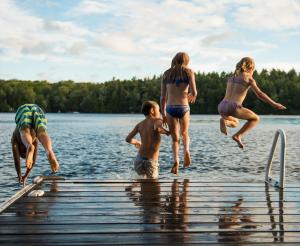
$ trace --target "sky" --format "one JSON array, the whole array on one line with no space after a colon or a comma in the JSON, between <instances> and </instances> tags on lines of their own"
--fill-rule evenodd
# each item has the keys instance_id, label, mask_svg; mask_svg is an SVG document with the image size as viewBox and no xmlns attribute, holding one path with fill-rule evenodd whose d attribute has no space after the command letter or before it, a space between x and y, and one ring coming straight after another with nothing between
<instances>
[{"instance_id":1,"label":"sky","mask_svg":"<svg viewBox=\"0 0 300 246\"><path fill-rule=\"evenodd\" d=\"M293 68L300 72L300 0L158 0L0 0L0 79L45 80L52 82L71 80L78 82L102 82L111 80L113 77L118 79L143 78L162 74L169 66L174 55L181 50L190 55L190 67L197 72L212 72L233 71L237 62L244 56L254 57L257 70L274 68L288 71Z\"/></svg>"}]
</instances>

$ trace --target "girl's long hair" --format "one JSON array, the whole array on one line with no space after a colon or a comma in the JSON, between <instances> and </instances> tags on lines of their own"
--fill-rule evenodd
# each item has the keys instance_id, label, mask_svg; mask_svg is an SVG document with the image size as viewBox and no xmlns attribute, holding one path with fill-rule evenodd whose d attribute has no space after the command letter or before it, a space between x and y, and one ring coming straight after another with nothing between
<instances>
[{"instance_id":1,"label":"girl's long hair","mask_svg":"<svg viewBox=\"0 0 300 246\"><path fill-rule=\"evenodd\" d=\"M183 80L189 79L192 72L192 70L187 67L187 66L189 62L189 57L187 53L183 52L180 52L176 54L172 60L171 64L171 68L167 70L164 74L164 82L174 83L176 79Z\"/></svg>"},{"instance_id":2,"label":"girl's long hair","mask_svg":"<svg viewBox=\"0 0 300 246\"><path fill-rule=\"evenodd\" d=\"M236 68L234 74L234 76L239 76L242 72L246 72L250 70L253 70L255 68L255 64L253 59L249 57L245 57L243 58L236 64Z\"/></svg>"}]
</instances>

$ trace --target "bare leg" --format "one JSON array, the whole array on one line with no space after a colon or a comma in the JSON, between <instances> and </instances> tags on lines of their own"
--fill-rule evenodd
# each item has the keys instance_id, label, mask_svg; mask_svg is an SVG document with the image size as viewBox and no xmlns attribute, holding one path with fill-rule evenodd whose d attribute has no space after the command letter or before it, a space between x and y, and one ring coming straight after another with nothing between
<instances>
[{"instance_id":1,"label":"bare leg","mask_svg":"<svg viewBox=\"0 0 300 246\"><path fill-rule=\"evenodd\" d=\"M223 134L227 135L227 129L225 120L222 116L220 119L220 130Z\"/></svg>"},{"instance_id":2,"label":"bare leg","mask_svg":"<svg viewBox=\"0 0 300 246\"><path fill-rule=\"evenodd\" d=\"M179 134L178 119L174 118L171 116L167 114L167 120L168 124L172 139L172 147L174 163L173 168L172 166L171 172L174 174L178 174L179 160L179 145L180 139Z\"/></svg>"},{"instance_id":3,"label":"bare leg","mask_svg":"<svg viewBox=\"0 0 300 246\"><path fill-rule=\"evenodd\" d=\"M183 118L181 119L180 120L180 132L183 140L184 150L184 165L185 169L187 167L191 164L190 151L189 147L190 143L190 140L188 132L189 125L190 119L190 112L186 112Z\"/></svg>"},{"instance_id":4,"label":"bare leg","mask_svg":"<svg viewBox=\"0 0 300 246\"><path fill-rule=\"evenodd\" d=\"M227 127L231 127L235 128L238 124L239 123L238 119L235 118L231 116L223 116L223 114L220 120L220 130L223 134L227 135Z\"/></svg>"},{"instance_id":5,"label":"bare leg","mask_svg":"<svg viewBox=\"0 0 300 246\"><path fill-rule=\"evenodd\" d=\"M52 149L51 140L47 133L42 129L41 128L37 134L37 137L43 146L46 152L47 157L50 165L53 172L57 172L59 168L59 164L56 159L55 155Z\"/></svg>"},{"instance_id":6,"label":"bare leg","mask_svg":"<svg viewBox=\"0 0 300 246\"><path fill-rule=\"evenodd\" d=\"M25 160L26 166L29 170L30 169L32 168L33 160L33 158L35 147L33 144L30 129L29 127L24 127L20 132L21 140L24 145L25 146L27 150L26 155L26 162Z\"/></svg>"},{"instance_id":7,"label":"bare leg","mask_svg":"<svg viewBox=\"0 0 300 246\"><path fill-rule=\"evenodd\" d=\"M241 129L236 133L232 136L232 139L237 142L238 146L241 148L245 147L244 146L242 142L242 136L248 131L257 125L259 121L259 116L250 110L246 108L239 108L235 111L234 116L237 118L247 120L247 121Z\"/></svg>"}]
</instances>

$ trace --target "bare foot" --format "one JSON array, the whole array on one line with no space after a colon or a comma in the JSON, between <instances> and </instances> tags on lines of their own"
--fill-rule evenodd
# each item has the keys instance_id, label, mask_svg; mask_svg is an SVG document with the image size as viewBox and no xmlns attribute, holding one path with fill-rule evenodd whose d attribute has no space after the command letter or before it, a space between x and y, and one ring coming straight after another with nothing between
<instances>
[{"instance_id":1,"label":"bare foot","mask_svg":"<svg viewBox=\"0 0 300 246\"><path fill-rule=\"evenodd\" d=\"M59 163L58 163L54 154L53 151L50 151L47 155L48 160L50 164L51 168L54 173L58 171L59 167Z\"/></svg>"},{"instance_id":2,"label":"bare foot","mask_svg":"<svg viewBox=\"0 0 300 246\"><path fill-rule=\"evenodd\" d=\"M35 147L36 146L32 145L27 148L26 161L26 167L29 169L31 169L33 164L33 158Z\"/></svg>"},{"instance_id":3,"label":"bare foot","mask_svg":"<svg viewBox=\"0 0 300 246\"><path fill-rule=\"evenodd\" d=\"M244 146L241 140L241 137L239 136L234 135L233 134L232 139L237 142L238 146L242 149L244 148Z\"/></svg>"},{"instance_id":4,"label":"bare foot","mask_svg":"<svg viewBox=\"0 0 300 246\"><path fill-rule=\"evenodd\" d=\"M174 163L173 168L172 166L171 173L178 175L176 174L178 174L179 164L178 163Z\"/></svg>"},{"instance_id":5,"label":"bare foot","mask_svg":"<svg viewBox=\"0 0 300 246\"><path fill-rule=\"evenodd\" d=\"M191 163L191 160L189 151L185 151L184 158L184 168L188 167Z\"/></svg>"},{"instance_id":6,"label":"bare foot","mask_svg":"<svg viewBox=\"0 0 300 246\"><path fill-rule=\"evenodd\" d=\"M220 130L223 134L227 135L227 128L225 122L225 121L222 117L220 120Z\"/></svg>"}]
</instances>

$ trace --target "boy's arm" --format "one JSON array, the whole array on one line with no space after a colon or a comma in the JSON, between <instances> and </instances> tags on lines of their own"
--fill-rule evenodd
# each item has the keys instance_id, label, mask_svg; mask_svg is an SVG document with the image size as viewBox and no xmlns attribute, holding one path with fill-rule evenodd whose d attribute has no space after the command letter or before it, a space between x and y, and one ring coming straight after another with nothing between
<instances>
[{"instance_id":1,"label":"boy's arm","mask_svg":"<svg viewBox=\"0 0 300 246\"><path fill-rule=\"evenodd\" d=\"M18 179L18 183L20 184L22 182L22 178L20 162L20 155L18 145L18 143L17 143L12 140L12 149L14 161L15 167L17 173Z\"/></svg>"},{"instance_id":2,"label":"boy's arm","mask_svg":"<svg viewBox=\"0 0 300 246\"><path fill-rule=\"evenodd\" d=\"M136 125L134 129L129 133L125 140L127 142L131 144L135 145L136 148L140 148L141 144L141 142L136 139L134 139L134 137L138 132L138 125Z\"/></svg>"},{"instance_id":3,"label":"boy's arm","mask_svg":"<svg viewBox=\"0 0 300 246\"><path fill-rule=\"evenodd\" d=\"M33 160L32 167L29 169L27 168L24 176L22 178L24 188L25 187L27 179L29 174L36 162L38 153L38 140L36 139L34 143L33 143L35 147L34 153L33 156Z\"/></svg>"},{"instance_id":4,"label":"boy's arm","mask_svg":"<svg viewBox=\"0 0 300 246\"><path fill-rule=\"evenodd\" d=\"M195 76L194 72L192 72L190 78L190 84L189 82L190 88L190 93L188 95L188 100L190 103L194 103L196 99L197 95L197 91L196 87Z\"/></svg>"},{"instance_id":5,"label":"boy's arm","mask_svg":"<svg viewBox=\"0 0 300 246\"><path fill-rule=\"evenodd\" d=\"M273 107L281 110L286 109L286 107L279 103L277 103L269 97L266 93L262 92L258 86L257 86L256 82L253 78L249 78L249 83L251 88L255 94L258 98L266 103L270 104Z\"/></svg>"},{"instance_id":6,"label":"boy's arm","mask_svg":"<svg viewBox=\"0 0 300 246\"><path fill-rule=\"evenodd\" d=\"M166 75L163 75L163 77L161 81L161 89L160 106L161 110L164 123L166 123L166 108L167 94L166 83L164 81L164 76Z\"/></svg>"},{"instance_id":7,"label":"boy's arm","mask_svg":"<svg viewBox=\"0 0 300 246\"><path fill-rule=\"evenodd\" d=\"M159 119L155 121L154 126L154 131L156 131L161 134L166 134L168 137L170 134L170 132L163 127L163 121L160 119Z\"/></svg>"},{"instance_id":8,"label":"boy's arm","mask_svg":"<svg viewBox=\"0 0 300 246\"><path fill-rule=\"evenodd\" d=\"M36 139L33 144L35 148L34 151L33 157L33 161L32 168L36 162L38 154L38 150L39 144L38 146L39 141Z\"/></svg>"}]
</instances>

